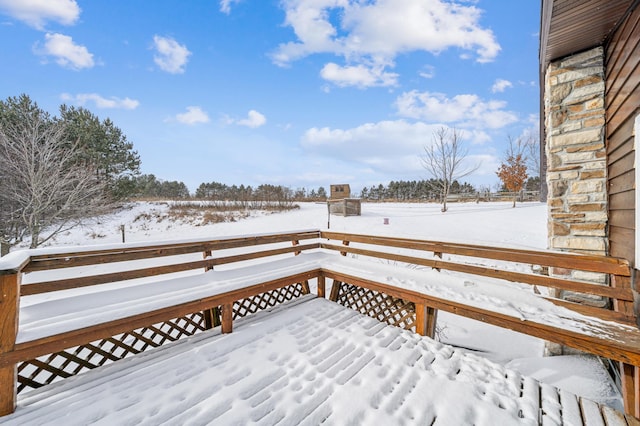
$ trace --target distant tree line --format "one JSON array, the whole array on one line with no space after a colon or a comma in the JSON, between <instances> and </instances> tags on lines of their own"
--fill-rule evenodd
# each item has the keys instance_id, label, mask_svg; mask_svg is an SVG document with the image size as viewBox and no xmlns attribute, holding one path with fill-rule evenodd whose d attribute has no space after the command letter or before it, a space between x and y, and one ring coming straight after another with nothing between
<instances>
[{"instance_id":1,"label":"distant tree line","mask_svg":"<svg viewBox=\"0 0 640 426\"><path fill-rule=\"evenodd\" d=\"M131 179L131 196L134 198L151 198L174 199L186 199L190 198L190 193L188 188L182 181L166 181L156 178L156 176L152 174L145 174L136 176Z\"/></svg>"},{"instance_id":2,"label":"distant tree line","mask_svg":"<svg viewBox=\"0 0 640 426\"><path fill-rule=\"evenodd\" d=\"M397 181L392 181L387 185L380 184L377 186L366 187L362 189L360 196L363 200L372 201L440 201L442 184L438 179L430 179L429 180ZM456 180L452 182L449 192L451 194L472 194L477 192L471 184L465 182L460 183Z\"/></svg>"},{"instance_id":3,"label":"distant tree line","mask_svg":"<svg viewBox=\"0 0 640 426\"><path fill-rule=\"evenodd\" d=\"M312 201L324 201L328 198L326 191L323 187L319 187L317 191L313 189L309 191L304 188L293 189L280 185L262 184L258 186L254 187L250 185L229 185L214 181L200 184L195 193L195 199L233 202L241 208L260 209L273 207L282 208L291 205L295 202Z\"/></svg>"},{"instance_id":4,"label":"distant tree line","mask_svg":"<svg viewBox=\"0 0 640 426\"><path fill-rule=\"evenodd\" d=\"M188 199L193 199L215 201L228 201L239 202L243 205L260 201L273 202L282 202L295 201L299 202L310 201L324 201L328 198L326 189L322 186L316 189L298 188L294 190L288 187L277 185L264 184L254 187L250 185L229 185L215 181L201 184L192 195L185 183L181 181L166 181L158 178L152 174L143 174L130 178L129 184L131 188L129 192L131 198Z\"/></svg>"},{"instance_id":5,"label":"distant tree line","mask_svg":"<svg viewBox=\"0 0 640 426\"><path fill-rule=\"evenodd\" d=\"M442 183L435 179L427 180L401 181L392 181L386 185L381 184L363 188L360 194L360 198L367 201L415 201L442 202ZM471 184L467 182L460 183L455 179L450 186L449 195L473 195L477 194L490 193L492 189L488 186L482 187L475 187ZM537 176L528 178L523 189L526 191L540 191L540 178ZM498 185L495 189L500 192L505 192L509 190L503 185Z\"/></svg>"},{"instance_id":6,"label":"distant tree line","mask_svg":"<svg viewBox=\"0 0 640 426\"><path fill-rule=\"evenodd\" d=\"M258 205L260 201L273 202L323 202L329 198L326 189L321 186L316 189L301 188L293 189L284 186L264 184L254 187L250 185L229 185L215 181L206 183L201 183L194 193L190 195L185 183L176 181L165 181L158 179L153 175L141 175L133 179L135 197L149 198L187 199L192 198L202 200L237 202L241 208ZM359 194L351 194L366 201L431 201L440 202L442 185L436 178L427 180L399 181L392 181L385 185L381 184L363 188ZM491 192L491 187L481 187L477 188L467 182L459 183L456 179L451 185L450 194L454 195L463 194L473 195L479 193ZM528 191L539 191L539 177L530 177L523 188ZM495 191L508 191L505 186L496 186Z\"/></svg>"}]
</instances>

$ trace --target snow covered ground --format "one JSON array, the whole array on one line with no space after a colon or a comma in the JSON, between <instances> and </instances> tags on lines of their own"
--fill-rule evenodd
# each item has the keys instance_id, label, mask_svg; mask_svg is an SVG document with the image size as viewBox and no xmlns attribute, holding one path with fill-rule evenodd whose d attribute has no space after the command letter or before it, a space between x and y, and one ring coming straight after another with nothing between
<instances>
[{"instance_id":1,"label":"snow covered ground","mask_svg":"<svg viewBox=\"0 0 640 426\"><path fill-rule=\"evenodd\" d=\"M255 212L248 218L237 221L197 226L191 221L170 221L165 217L169 204L145 202L130 205L118 213L101 219L94 224L75 229L57 237L51 245L78 245L116 243L122 241L120 227L124 225L126 242L147 242L177 239L202 238L306 229L329 229L337 231L495 245L503 245L542 249L547 247L547 206L540 203L523 203L512 209L511 203L472 203L450 204L448 212L442 213L438 204L364 203L361 217L328 216L326 204L302 203L300 209L282 213ZM620 399L599 363L590 358L577 356L553 358L542 358L543 343L538 339L441 312L438 321L440 341L471 350L480 355L578 395L621 409Z\"/></svg>"}]
</instances>

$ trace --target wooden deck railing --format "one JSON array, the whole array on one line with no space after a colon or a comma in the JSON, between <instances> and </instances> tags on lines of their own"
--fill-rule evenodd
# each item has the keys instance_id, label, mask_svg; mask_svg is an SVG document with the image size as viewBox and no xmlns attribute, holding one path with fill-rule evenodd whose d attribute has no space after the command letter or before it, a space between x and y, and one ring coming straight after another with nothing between
<instances>
[{"instance_id":1,"label":"wooden deck railing","mask_svg":"<svg viewBox=\"0 0 640 426\"><path fill-rule=\"evenodd\" d=\"M331 298L338 301L340 286L349 284L366 288L376 294L387 294L411 303L398 302L404 327L414 329L421 334L433 335L437 309L443 309L550 340L571 344L573 337L554 337L552 329L536 328L526 322L433 298L378 282L345 275L327 268L313 268L234 290L197 299L29 341L16 342L19 325L20 299L50 292L78 289L130 280L149 280L148 285L177 273L199 274L222 265L228 268L242 268L255 262L263 262L292 257L303 252L338 252L344 255L373 258L386 262L452 271L604 298L612 303L602 307L591 307L547 296L538 296L580 313L627 326L637 324L629 265L626 261L604 256L588 256L565 253L492 247L477 245L312 230L150 245L129 244L98 249L51 249L17 252L0 261L0 415L13 412L16 402L16 384L19 380L16 366L36 360L39 366L48 354L64 356L65 361L75 356L73 347L102 346L91 350L112 361L141 349L122 342L135 338L146 348L160 345L144 333L160 335L163 342L219 325L223 332L231 332L233 318L244 315L239 311L246 303L255 305L248 312L308 293L308 280L317 279L317 295L325 298L325 279L333 279ZM640 348L616 347L612 343L611 350L592 351L621 361L626 411L637 416L640 412L640 399L636 390ZM600 273L610 281L610 285L599 285L571 278L571 271ZM546 267L553 273L548 276L524 271L513 263ZM573 346L589 351L588 336ZM171 332L159 332L167 323ZM91 368L105 362L95 364L80 360ZM120 341L113 336L125 334Z\"/></svg>"},{"instance_id":2,"label":"wooden deck railing","mask_svg":"<svg viewBox=\"0 0 640 426\"><path fill-rule=\"evenodd\" d=\"M349 254L381 259L389 261L453 271L564 291L599 296L610 299L612 304L605 304L602 308L569 302L557 298L542 296L556 304L571 308L582 313L631 324L636 324L637 316L634 310L634 293L631 287L631 272L629 264L626 260L607 256L585 255L570 253L493 247L467 244L388 237L363 235L322 231L321 236L325 242L321 242L321 248L337 251L344 255ZM593 272L603 274L605 279L610 277L611 285L602 285L570 278L573 271ZM512 266L517 263L534 266L536 265L550 271L550 275L518 271ZM501 266L489 266L483 260L489 259L504 262ZM451 260L443 260L443 254L453 255ZM392 252L389 248L402 249L402 253ZM340 245L330 244L332 240L338 241ZM556 277L553 272L560 272Z\"/></svg>"},{"instance_id":3,"label":"wooden deck railing","mask_svg":"<svg viewBox=\"0 0 640 426\"><path fill-rule=\"evenodd\" d=\"M319 231L303 231L151 245L129 244L98 249L64 250L32 250L14 253L0 260L0 414L12 412L15 406L17 390L26 387L36 387L76 373L83 369L74 367L92 368L140 351L137 347L140 341L144 347L153 347L180 337L222 324L224 332L230 332L232 319L260 309L262 305L270 306L308 292L308 280L318 275L315 270L249 288L229 292L222 296L212 296L55 335L24 342L16 342L19 324L20 298L136 279L162 279L176 273L206 271L218 266L230 264L241 265L257 260L298 254L304 250L318 248ZM43 380L36 381L34 376L43 372L48 374ZM68 365L72 363L72 372L54 365ZM250 299L257 295L263 295L257 302ZM95 267L109 272L94 272ZM90 354L80 353L88 347Z\"/></svg>"}]
</instances>

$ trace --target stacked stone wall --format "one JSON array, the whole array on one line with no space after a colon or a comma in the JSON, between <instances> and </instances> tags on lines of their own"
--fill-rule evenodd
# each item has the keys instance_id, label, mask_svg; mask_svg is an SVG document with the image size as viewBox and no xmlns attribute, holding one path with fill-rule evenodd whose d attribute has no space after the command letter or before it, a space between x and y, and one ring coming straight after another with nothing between
<instances>
[{"instance_id":1,"label":"stacked stone wall","mask_svg":"<svg viewBox=\"0 0 640 426\"><path fill-rule=\"evenodd\" d=\"M548 222L549 248L591 254L607 254L607 189L605 133L605 92L604 53L602 48L596 48L552 63L547 68L545 86L545 111L548 199ZM587 299L568 292L557 296L583 303L604 306L608 300L597 297ZM571 277L607 285L607 278L603 274L583 274ZM571 272L556 268L549 272L557 276L567 275Z\"/></svg>"}]
</instances>

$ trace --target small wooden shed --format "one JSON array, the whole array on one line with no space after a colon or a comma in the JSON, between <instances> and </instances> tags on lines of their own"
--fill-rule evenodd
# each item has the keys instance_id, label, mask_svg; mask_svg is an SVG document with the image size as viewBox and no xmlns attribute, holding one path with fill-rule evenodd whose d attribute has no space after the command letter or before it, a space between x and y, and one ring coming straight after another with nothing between
<instances>
[{"instance_id":1,"label":"small wooden shed","mask_svg":"<svg viewBox=\"0 0 640 426\"><path fill-rule=\"evenodd\" d=\"M331 214L337 215L348 216L361 216L361 199L356 199L346 198L339 200L330 200L327 202L329 206L329 210Z\"/></svg>"},{"instance_id":2,"label":"small wooden shed","mask_svg":"<svg viewBox=\"0 0 640 426\"><path fill-rule=\"evenodd\" d=\"M350 184L335 184L330 186L330 199L327 201L330 215L331 214L346 216L361 216L361 199L350 198Z\"/></svg>"}]
</instances>

